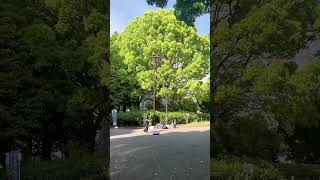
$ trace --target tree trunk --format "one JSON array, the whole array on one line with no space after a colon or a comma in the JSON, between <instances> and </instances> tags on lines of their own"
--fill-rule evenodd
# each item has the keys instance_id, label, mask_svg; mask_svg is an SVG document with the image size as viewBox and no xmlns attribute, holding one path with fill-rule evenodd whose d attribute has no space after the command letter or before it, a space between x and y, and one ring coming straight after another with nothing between
<instances>
[{"instance_id":1,"label":"tree trunk","mask_svg":"<svg viewBox=\"0 0 320 180\"><path fill-rule=\"evenodd\" d=\"M156 97L156 110L159 110L161 106L161 97Z\"/></svg>"},{"instance_id":2,"label":"tree trunk","mask_svg":"<svg viewBox=\"0 0 320 180\"><path fill-rule=\"evenodd\" d=\"M100 122L101 128L100 133L98 137L97 147L99 151L104 155L105 160L106 158L107 164L109 164L110 156L110 126L111 118L110 114L111 110L110 105L110 95L109 97L110 92L110 88L108 87L105 89L103 88L101 93L103 93L103 100L102 104L99 108L99 116L98 118L103 120Z\"/></svg>"},{"instance_id":3,"label":"tree trunk","mask_svg":"<svg viewBox=\"0 0 320 180\"><path fill-rule=\"evenodd\" d=\"M165 106L166 114L166 125L168 122L167 123L168 118L167 116L168 110L168 97L166 92L166 102Z\"/></svg>"},{"instance_id":4,"label":"tree trunk","mask_svg":"<svg viewBox=\"0 0 320 180\"><path fill-rule=\"evenodd\" d=\"M215 59L214 52L214 46L213 37L218 23L219 17L219 13L220 9L218 8L219 4L219 1L216 1L216 3L211 3L211 9L215 9L214 10L210 12L210 25L211 23L210 30L211 34L210 39L210 85L210 101L209 105L210 111L209 109L210 115L210 139L211 143L210 148L210 156L212 157L214 154L214 144L211 142L214 142L214 125L216 121L215 112L216 114L216 109L214 99L215 99L216 83L216 78L217 70L215 64L217 64L218 59Z\"/></svg>"}]
</instances>

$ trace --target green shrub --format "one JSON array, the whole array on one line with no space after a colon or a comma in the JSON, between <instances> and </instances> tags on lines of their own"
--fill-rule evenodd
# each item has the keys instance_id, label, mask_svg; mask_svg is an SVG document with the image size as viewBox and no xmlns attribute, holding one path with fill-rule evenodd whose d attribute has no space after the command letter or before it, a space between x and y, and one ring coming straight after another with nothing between
<instances>
[{"instance_id":1,"label":"green shrub","mask_svg":"<svg viewBox=\"0 0 320 180\"><path fill-rule=\"evenodd\" d=\"M243 166L245 162L254 164L253 165L253 172L250 176L250 180L282 180L284 179L281 175L279 171L270 163L265 161L259 160L254 160L246 159L246 160L238 158L224 158L220 160L212 159L211 162L211 179L232 180L237 180L244 179L245 174L244 174L243 170Z\"/></svg>"},{"instance_id":2,"label":"green shrub","mask_svg":"<svg viewBox=\"0 0 320 180\"><path fill-rule=\"evenodd\" d=\"M283 175L287 177L294 176L298 178L306 178L304 179L315 177L319 178L320 174L320 165L302 164L279 164L278 167L280 171Z\"/></svg>"},{"instance_id":3,"label":"green shrub","mask_svg":"<svg viewBox=\"0 0 320 180\"><path fill-rule=\"evenodd\" d=\"M234 161L236 162L231 162L224 160L218 160L220 161L215 160L211 160L211 179L215 179L228 180L228 179L233 180L237 180L241 178L242 176L242 166L243 166L240 162Z\"/></svg>"},{"instance_id":4,"label":"green shrub","mask_svg":"<svg viewBox=\"0 0 320 180\"><path fill-rule=\"evenodd\" d=\"M210 117L209 113L199 113L198 116L199 117L201 121L210 121Z\"/></svg>"},{"instance_id":5,"label":"green shrub","mask_svg":"<svg viewBox=\"0 0 320 180\"><path fill-rule=\"evenodd\" d=\"M184 124L193 122L198 121L209 121L209 114L200 113L188 112L169 112L167 113L163 112L159 112L157 111L156 113L159 117L161 123L167 123L165 122L172 123L175 119L177 124ZM167 116L167 120L166 118Z\"/></svg>"},{"instance_id":6,"label":"green shrub","mask_svg":"<svg viewBox=\"0 0 320 180\"><path fill-rule=\"evenodd\" d=\"M166 123L172 123L175 119L177 124L181 124L190 123L196 121L209 121L209 114L202 113L186 112L170 112L166 113L164 112L156 111L156 122ZM146 114L149 111L131 111L129 112L119 112L118 115L118 124L121 126L142 126L143 124L143 119L145 118ZM153 115L153 112L151 109L150 114L150 119Z\"/></svg>"},{"instance_id":7,"label":"green shrub","mask_svg":"<svg viewBox=\"0 0 320 180\"><path fill-rule=\"evenodd\" d=\"M22 164L21 171L21 179L30 180L38 180L42 179L51 180L62 180L94 179L108 179L108 170L107 161L102 157L95 155L88 155L76 158L72 158L64 160L31 160Z\"/></svg>"},{"instance_id":8,"label":"green shrub","mask_svg":"<svg viewBox=\"0 0 320 180\"><path fill-rule=\"evenodd\" d=\"M143 124L143 120L147 111L131 111L129 112L119 112L118 115L118 125L123 126L142 126Z\"/></svg>"},{"instance_id":9,"label":"green shrub","mask_svg":"<svg viewBox=\"0 0 320 180\"><path fill-rule=\"evenodd\" d=\"M175 119L177 124L184 124L192 122L198 120L198 115L197 117L196 113L184 112L171 112L166 116L168 116L168 120L169 122L173 122ZM166 113L163 113L162 115L161 122L165 122Z\"/></svg>"}]
</instances>

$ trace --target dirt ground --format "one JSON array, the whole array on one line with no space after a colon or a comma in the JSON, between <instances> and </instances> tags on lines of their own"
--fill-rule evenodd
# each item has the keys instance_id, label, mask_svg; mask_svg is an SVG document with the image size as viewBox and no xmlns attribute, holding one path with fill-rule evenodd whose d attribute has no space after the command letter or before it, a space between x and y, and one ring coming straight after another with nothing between
<instances>
[{"instance_id":1,"label":"dirt ground","mask_svg":"<svg viewBox=\"0 0 320 180\"><path fill-rule=\"evenodd\" d=\"M180 132L199 131L206 131L210 130L210 126L198 125L200 126L192 125L177 125L177 127L175 128L170 127L167 129L149 129L148 133L143 132L143 127L120 127L117 129L111 128L110 131L110 139L125 137L143 136L146 135L153 135L153 132L159 132L160 134L164 134L174 132Z\"/></svg>"}]
</instances>

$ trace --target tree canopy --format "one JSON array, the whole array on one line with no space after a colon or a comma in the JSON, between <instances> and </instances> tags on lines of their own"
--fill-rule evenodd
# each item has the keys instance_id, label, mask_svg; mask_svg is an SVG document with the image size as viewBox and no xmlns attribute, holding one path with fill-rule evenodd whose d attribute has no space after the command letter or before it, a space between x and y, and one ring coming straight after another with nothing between
<instances>
[{"instance_id":1,"label":"tree canopy","mask_svg":"<svg viewBox=\"0 0 320 180\"><path fill-rule=\"evenodd\" d=\"M151 12L146 12L144 16L137 18L129 23L123 33L113 36L118 39L113 42L119 46L119 56L114 58L114 64L118 58L122 59L124 70L119 68L118 72L123 74L121 75L122 79L131 78L129 82L134 82L138 83L140 88L145 91L152 91L155 86L159 96L163 97L168 96L174 100L178 100L188 96L196 98L200 105L208 96L209 82L202 79L208 74L209 60L209 42L207 37L198 35L195 28L189 26L182 21L178 21L172 11L164 10L159 10ZM155 57L160 59L159 65L155 65Z\"/></svg>"},{"instance_id":2,"label":"tree canopy","mask_svg":"<svg viewBox=\"0 0 320 180\"><path fill-rule=\"evenodd\" d=\"M2 56L1 65L1 102L0 141L4 151L12 149L17 141L22 141L26 145L26 151L31 152L32 148L34 155L40 155L44 158L49 158L50 153L54 147L63 149L68 142L73 141L93 151L95 142L96 131L101 128L101 123L107 119L109 109L108 98L109 76L108 43L109 39L108 26L108 4L104 1L80 1L73 0L69 1L3 1L0 6L1 10L1 43L1 52Z\"/></svg>"},{"instance_id":3,"label":"tree canopy","mask_svg":"<svg viewBox=\"0 0 320 180\"><path fill-rule=\"evenodd\" d=\"M317 73L310 69L316 69L318 63L313 63L307 66L300 72L292 59L300 50L306 46L307 42L315 39L317 32L317 3L311 0L305 1L273 0L269 1L214 1L212 10L211 37L211 79L210 86L212 107L211 111L212 129L212 153L215 157L220 153L228 153L236 155L244 155L277 161L280 154L284 153L294 159L305 162L315 162L315 156L317 149L316 144L311 143L311 131L313 134L318 112L317 105L306 101L307 97L312 94L308 89L313 80L305 77L316 77ZM311 148L306 151L302 150L302 146L307 144ZM300 122L307 124L309 128L302 127ZM310 130L310 135L305 131Z\"/></svg>"}]
</instances>

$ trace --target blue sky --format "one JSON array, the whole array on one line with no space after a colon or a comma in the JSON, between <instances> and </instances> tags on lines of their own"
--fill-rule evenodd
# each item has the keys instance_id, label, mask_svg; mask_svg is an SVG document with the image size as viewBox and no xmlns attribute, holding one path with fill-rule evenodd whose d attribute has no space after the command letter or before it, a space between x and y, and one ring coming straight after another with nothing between
<instances>
[{"instance_id":1,"label":"blue sky","mask_svg":"<svg viewBox=\"0 0 320 180\"><path fill-rule=\"evenodd\" d=\"M122 32L125 28L129 21L135 19L135 17L143 15L145 11L158 9L154 6L151 6L146 3L146 0L111 0L110 3L111 4L110 11L111 9L110 16L110 30L112 35L115 31L120 32ZM209 14L206 14L196 19L195 25L199 34L204 35L209 33L210 24L210 18ZM168 4L165 9L171 9L173 8L173 4L175 4L175 0L169 0Z\"/></svg>"}]
</instances>

